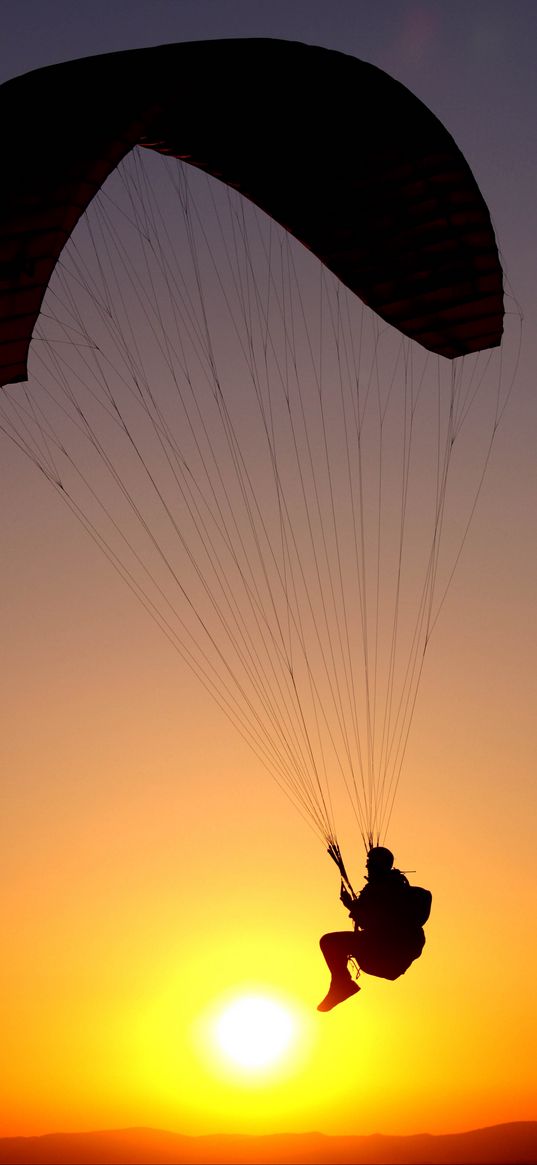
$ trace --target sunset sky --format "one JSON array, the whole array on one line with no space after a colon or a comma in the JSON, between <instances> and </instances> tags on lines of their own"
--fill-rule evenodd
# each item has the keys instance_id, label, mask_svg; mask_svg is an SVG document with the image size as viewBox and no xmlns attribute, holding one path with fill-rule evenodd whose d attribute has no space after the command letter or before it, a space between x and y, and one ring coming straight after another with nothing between
<instances>
[{"instance_id":1,"label":"sunset sky","mask_svg":"<svg viewBox=\"0 0 537 1165\"><path fill-rule=\"evenodd\" d=\"M87 7L61 0L5 0L0 48L1 80L73 57L177 41L227 37L276 37L323 45L374 63L408 86L441 120L464 152L490 209L510 290L525 316L518 380L497 439L475 520L428 655L388 841L399 867L434 894L424 956L396 983L361 976L362 994L326 1016L315 1010L329 984L317 939L346 925L336 869L303 821L47 484L11 444L2 438L0 536L4 550L0 589L3 666L1 756L2 788L1 991L0 1136L148 1125L193 1134L220 1132L443 1133L507 1121L537 1119L537 1009L535 1004L537 881L536 833L537 471L536 316L537 162L536 7L532 0L380 0L271 0L96 0ZM276 1064L259 1071L232 1063L218 1042L218 1023L229 1004L253 993L280 1005L295 1027ZM345 855L356 888L362 886L364 851L358 832Z\"/></svg>"}]
</instances>

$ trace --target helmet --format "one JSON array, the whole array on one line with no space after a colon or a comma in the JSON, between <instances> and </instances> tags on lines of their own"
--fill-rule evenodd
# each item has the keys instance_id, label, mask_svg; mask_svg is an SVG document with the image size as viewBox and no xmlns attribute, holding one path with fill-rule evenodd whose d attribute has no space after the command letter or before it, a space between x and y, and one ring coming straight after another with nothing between
<instances>
[{"instance_id":1,"label":"helmet","mask_svg":"<svg viewBox=\"0 0 537 1165\"><path fill-rule=\"evenodd\" d=\"M394 856L390 850L382 846L375 846L369 850L367 858L367 866L370 871L379 872L386 872L392 869L394 861Z\"/></svg>"}]
</instances>

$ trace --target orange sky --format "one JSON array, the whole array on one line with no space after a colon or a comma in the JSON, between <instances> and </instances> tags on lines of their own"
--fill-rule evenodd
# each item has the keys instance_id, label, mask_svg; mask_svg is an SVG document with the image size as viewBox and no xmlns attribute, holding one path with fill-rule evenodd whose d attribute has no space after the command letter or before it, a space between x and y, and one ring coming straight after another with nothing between
<instances>
[{"instance_id":1,"label":"orange sky","mask_svg":"<svg viewBox=\"0 0 537 1165\"><path fill-rule=\"evenodd\" d=\"M531 328L527 329L519 386L499 436L477 519L426 664L401 789L388 839L399 865L434 893L424 956L395 984L363 976L361 995L325 1017L314 1010L328 984L317 938L346 924L336 871L321 846L74 522L11 447L2 442L1 579L3 671L1 757L3 780L1 926L7 956L0 961L2 1046L0 1136L147 1124L184 1132L319 1130L331 1133L446 1132L504 1121L535 1119L537 1020L535 1003L536 919L536 688L535 409ZM281 1000L295 1013L299 1032L293 1054L273 1073L249 1079L223 1066L211 1042L211 1020L230 997L252 988ZM361 887L363 852L350 833L345 857L356 887ZM292 35L283 22L273 35Z\"/></svg>"},{"instance_id":2,"label":"orange sky","mask_svg":"<svg viewBox=\"0 0 537 1165\"><path fill-rule=\"evenodd\" d=\"M500 476L507 457L507 438L498 454L477 536L461 570L429 664L414 727L405 778L389 840L400 864L433 890L434 905L423 958L396 985L364 977L362 995L327 1017L315 1013L327 981L317 943L320 933L345 924L335 871L319 845L220 715L212 707L80 534L43 493L13 487L3 519L9 554L3 585L7 612L3 750L7 777L3 825L2 927L10 958L3 960L3 1134L144 1124L192 1132L226 1130L443 1131L532 1116L535 1092L534 917L535 902L532 659L528 610L531 600L519 555L521 515L508 514ZM283 1070L254 1083L223 1073L202 1025L229 995L253 986L285 1000L300 1018L296 1054ZM361 853L348 863L359 886ZM501 538L493 535L492 519L500 512ZM483 594L482 575L496 579Z\"/></svg>"}]
</instances>

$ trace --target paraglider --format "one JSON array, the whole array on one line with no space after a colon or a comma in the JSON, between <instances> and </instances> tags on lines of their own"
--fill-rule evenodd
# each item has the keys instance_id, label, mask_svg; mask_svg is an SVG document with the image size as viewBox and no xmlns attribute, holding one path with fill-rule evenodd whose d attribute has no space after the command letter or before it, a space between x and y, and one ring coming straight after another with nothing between
<instances>
[{"instance_id":1,"label":"paraglider","mask_svg":"<svg viewBox=\"0 0 537 1165\"><path fill-rule=\"evenodd\" d=\"M502 367L491 358L503 334L503 277L489 211L465 159L439 120L406 88L370 64L330 50L276 40L228 40L167 45L66 62L11 80L0 88L5 179L0 192L0 328L0 426L46 477L323 842L343 872L335 819L349 805L371 861L367 893L348 900L362 969L384 975L388 966L370 941L375 926L362 919L379 873L371 857L386 835L402 768L426 650L462 548L507 396ZM423 924L417 924L397 967L418 957Z\"/></svg>"},{"instance_id":2,"label":"paraglider","mask_svg":"<svg viewBox=\"0 0 537 1165\"><path fill-rule=\"evenodd\" d=\"M81 214L125 155L137 145L187 161L243 193L315 253L330 270L383 318L430 350L451 358L500 344L503 315L502 275L489 214L465 159L439 121L410 91L374 66L328 49L281 40L229 40L166 45L86 58L44 68L4 83L0 97L5 128L4 159L8 179L2 188L0 229L2 385L25 380L28 348L49 278ZM328 143L321 137L320 126L329 128Z\"/></svg>"},{"instance_id":3,"label":"paraglider","mask_svg":"<svg viewBox=\"0 0 537 1165\"><path fill-rule=\"evenodd\" d=\"M423 927L429 916L432 900L430 891L411 885L403 873L393 867L394 855L384 846L370 847L367 859L367 883L358 896L348 890L342 881L340 897L355 925L354 933L347 931L325 934L320 941L321 950L331 974L331 984L327 994L318 1007L318 1011L328 1011L354 994L360 989L348 970L348 964L352 959L360 969L371 975L392 980L399 978L421 954L425 943Z\"/></svg>"}]
</instances>

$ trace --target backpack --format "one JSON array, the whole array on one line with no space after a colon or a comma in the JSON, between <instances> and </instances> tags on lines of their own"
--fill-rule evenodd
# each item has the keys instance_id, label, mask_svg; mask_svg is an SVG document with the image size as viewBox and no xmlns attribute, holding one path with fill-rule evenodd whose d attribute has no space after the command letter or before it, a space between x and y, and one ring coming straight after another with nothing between
<instances>
[{"instance_id":1,"label":"backpack","mask_svg":"<svg viewBox=\"0 0 537 1165\"><path fill-rule=\"evenodd\" d=\"M430 915L432 900L432 895L430 891L418 886L408 886L409 900L409 913L413 921L419 926L423 926L427 921Z\"/></svg>"}]
</instances>

